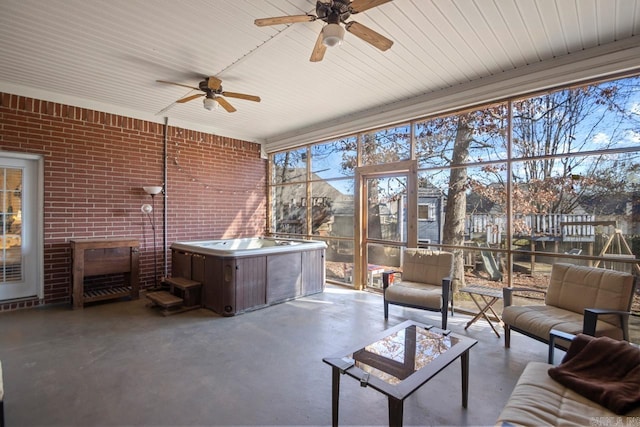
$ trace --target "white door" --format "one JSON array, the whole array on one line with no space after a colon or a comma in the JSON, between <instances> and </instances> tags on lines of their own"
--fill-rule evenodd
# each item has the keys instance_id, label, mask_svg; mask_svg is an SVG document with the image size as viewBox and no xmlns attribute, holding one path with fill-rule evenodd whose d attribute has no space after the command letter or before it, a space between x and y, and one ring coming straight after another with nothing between
<instances>
[{"instance_id":1,"label":"white door","mask_svg":"<svg viewBox=\"0 0 640 427\"><path fill-rule=\"evenodd\" d=\"M0 152L0 301L31 297L42 297L43 291L42 230L40 225L42 221L41 195L42 181L42 157L23 154Z\"/></svg>"}]
</instances>

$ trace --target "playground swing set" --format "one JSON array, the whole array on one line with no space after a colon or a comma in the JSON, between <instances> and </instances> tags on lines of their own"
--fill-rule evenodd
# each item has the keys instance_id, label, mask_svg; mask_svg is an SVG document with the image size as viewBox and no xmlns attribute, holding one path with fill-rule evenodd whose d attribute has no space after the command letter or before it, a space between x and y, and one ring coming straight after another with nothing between
<instances>
[{"instance_id":1,"label":"playground swing set","mask_svg":"<svg viewBox=\"0 0 640 427\"><path fill-rule=\"evenodd\" d=\"M603 268L614 269L616 264L623 260L634 260L636 258L631 249L616 221L570 221L559 224L564 228L565 226L572 227L588 226L591 227L600 226L613 227L614 231L608 238L597 256L600 258L609 257L615 259L589 261L589 266L598 267L602 264ZM489 275L492 281L502 281L503 275L492 251L480 250L480 254L484 269ZM564 253L570 255L580 255L584 251L580 248L574 248ZM631 267L640 275L640 262L634 262ZM535 272L535 255L531 255L531 272ZM535 252L535 241L532 239L532 252ZM594 241L592 239L588 244L593 245ZM589 256L593 252L590 249Z\"/></svg>"}]
</instances>

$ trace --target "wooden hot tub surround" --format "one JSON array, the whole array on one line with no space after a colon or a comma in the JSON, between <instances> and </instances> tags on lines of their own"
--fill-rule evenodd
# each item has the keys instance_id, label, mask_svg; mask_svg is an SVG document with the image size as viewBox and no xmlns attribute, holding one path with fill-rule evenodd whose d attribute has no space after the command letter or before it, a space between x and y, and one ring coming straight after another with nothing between
<instances>
[{"instance_id":1,"label":"wooden hot tub surround","mask_svg":"<svg viewBox=\"0 0 640 427\"><path fill-rule=\"evenodd\" d=\"M225 316L230 316L323 291L325 282L325 257L326 243L319 241L265 238L248 238L242 239L177 242L171 245L172 253L172 277L181 277L202 283L202 298L203 306Z\"/></svg>"}]
</instances>

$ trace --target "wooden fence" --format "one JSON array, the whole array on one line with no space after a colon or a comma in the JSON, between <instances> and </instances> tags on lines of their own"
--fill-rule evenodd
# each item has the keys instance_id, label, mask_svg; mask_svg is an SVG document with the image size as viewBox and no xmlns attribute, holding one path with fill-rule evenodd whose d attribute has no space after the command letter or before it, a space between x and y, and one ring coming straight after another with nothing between
<instances>
[{"instance_id":1,"label":"wooden fence","mask_svg":"<svg viewBox=\"0 0 640 427\"><path fill-rule=\"evenodd\" d=\"M515 237L525 237L537 240L557 240L571 242L594 242L595 236L595 219L594 215L546 214L538 215L515 216L514 221ZM478 214L466 216L465 223L466 234L469 239L485 237L488 244L499 244L506 230L506 215Z\"/></svg>"}]
</instances>

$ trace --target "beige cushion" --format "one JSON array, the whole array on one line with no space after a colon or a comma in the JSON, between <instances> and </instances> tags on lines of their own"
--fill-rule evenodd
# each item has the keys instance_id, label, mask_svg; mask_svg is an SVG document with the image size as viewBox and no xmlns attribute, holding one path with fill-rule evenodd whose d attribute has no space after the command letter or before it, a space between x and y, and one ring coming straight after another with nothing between
<instances>
[{"instance_id":1,"label":"beige cushion","mask_svg":"<svg viewBox=\"0 0 640 427\"><path fill-rule=\"evenodd\" d=\"M589 308L629 311L634 287L634 279L631 274L611 270L560 263L552 265L551 275L544 306L508 306L503 308L502 319L505 324L538 337L545 341L549 341L549 333L552 328L572 334L582 333L583 329L584 309ZM615 339L623 339L623 332L619 316L612 315L598 317L595 336L608 336ZM559 341L560 346L565 342Z\"/></svg>"},{"instance_id":2,"label":"beige cushion","mask_svg":"<svg viewBox=\"0 0 640 427\"><path fill-rule=\"evenodd\" d=\"M399 283L394 284L387 289L385 293L385 299L390 302L394 302L402 304L408 304L438 310L442 308L442 286L427 285L427 284L415 282L408 282L403 280Z\"/></svg>"},{"instance_id":3,"label":"beige cushion","mask_svg":"<svg viewBox=\"0 0 640 427\"><path fill-rule=\"evenodd\" d=\"M504 323L527 332L548 341L550 330L555 329L575 335L583 332L583 315L567 310L552 306L508 306L503 308L502 319ZM615 339L623 339L623 333L621 328L613 324L598 320L596 327L596 336L608 336Z\"/></svg>"},{"instance_id":4,"label":"beige cushion","mask_svg":"<svg viewBox=\"0 0 640 427\"><path fill-rule=\"evenodd\" d=\"M435 310L440 310L443 304L442 299L442 282L445 277L449 277L451 273L453 254L449 252L412 248L404 250L403 267L401 281L394 283L385 290L385 299L391 303L407 304Z\"/></svg>"},{"instance_id":5,"label":"beige cushion","mask_svg":"<svg viewBox=\"0 0 640 427\"><path fill-rule=\"evenodd\" d=\"M563 386L549 377L547 371L553 365L537 362L530 362L521 375L508 401L499 416L498 423L508 423L514 425L534 426L549 425L573 425L588 426L603 420L597 417L612 417L608 421L614 421L619 425L628 425L635 418L629 418L628 424L624 417L640 417L640 408L634 409L621 417L602 406Z\"/></svg>"},{"instance_id":6,"label":"beige cushion","mask_svg":"<svg viewBox=\"0 0 640 427\"><path fill-rule=\"evenodd\" d=\"M438 251L434 251L423 249L405 249L402 269L402 281L425 283L433 285L441 286L443 278L450 276L452 266L453 254L448 252Z\"/></svg>"},{"instance_id":7,"label":"beige cushion","mask_svg":"<svg viewBox=\"0 0 640 427\"><path fill-rule=\"evenodd\" d=\"M582 315L585 308L593 308L628 311L631 304L634 280L631 274L608 269L587 267L561 263L557 263L553 265L548 289L545 302L548 305L566 309ZM619 326L619 319L613 315L602 319Z\"/></svg>"}]
</instances>

